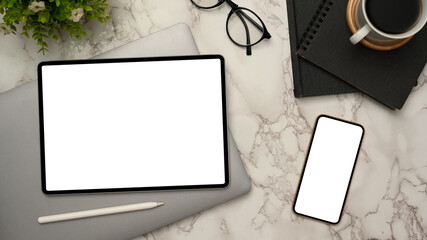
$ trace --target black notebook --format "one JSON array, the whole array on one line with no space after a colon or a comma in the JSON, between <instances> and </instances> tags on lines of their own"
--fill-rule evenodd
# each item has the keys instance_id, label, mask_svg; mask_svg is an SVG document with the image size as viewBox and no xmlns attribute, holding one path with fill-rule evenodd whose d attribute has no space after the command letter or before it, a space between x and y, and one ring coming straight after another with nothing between
<instances>
[{"instance_id":1,"label":"black notebook","mask_svg":"<svg viewBox=\"0 0 427 240\"><path fill-rule=\"evenodd\" d=\"M295 97L301 97L343 93L356 92L358 90L350 85L306 60L298 57L296 53L298 48L304 37L308 28L317 15L320 5L326 2L326 0L287 0L287 6L289 29L293 75L294 87L294 93Z\"/></svg>"},{"instance_id":2,"label":"black notebook","mask_svg":"<svg viewBox=\"0 0 427 240\"><path fill-rule=\"evenodd\" d=\"M366 48L360 44L352 45L349 40L351 34L346 22L346 13L347 1L341 0L330 1L328 0L320 12L312 27L298 51L301 56L359 89L370 96L387 106L393 109L401 109L427 62L427 26L419 32L405 45L397 49L390 51L377 51Z\"/></svg>"}]
</instances>

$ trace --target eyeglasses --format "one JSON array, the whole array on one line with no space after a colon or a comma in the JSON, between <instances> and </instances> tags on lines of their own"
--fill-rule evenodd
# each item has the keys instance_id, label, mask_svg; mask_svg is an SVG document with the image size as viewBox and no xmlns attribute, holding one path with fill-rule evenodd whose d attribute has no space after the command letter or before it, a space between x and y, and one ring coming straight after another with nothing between
<instances>
[{"instance_id":1,"label":"eyeglasses","mask_svg":"<svg viewBox=\"0 0 427 240\"><path fill-rule=\"evenodd\" d=\"M204 9L211 9L217 7L221 5L225 2L232 8L227 18L226 23L226 31L228 36L233 43L237 45L242 47L246 47L246 54L251 56L252 52L251 47L259 43L264 39L270 39L271 37L264 23L257 14L256 14L251 10L246 8L240 7L231 0L191 0L191 2L199 8Z\"/></svg>"}]
</instances>

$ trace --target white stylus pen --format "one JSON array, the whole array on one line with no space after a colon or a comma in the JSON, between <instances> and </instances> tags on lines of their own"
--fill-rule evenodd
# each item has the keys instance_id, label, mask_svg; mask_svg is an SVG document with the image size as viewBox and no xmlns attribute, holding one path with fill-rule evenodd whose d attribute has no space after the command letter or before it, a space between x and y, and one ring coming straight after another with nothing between
<instances>
[{"instance_id":1,"label":"white stylus pen","mask_svg":"<svg viewBox=\"0 0 427 240\"><path fill-rule=\"evenodd\" d=\"M38 221L40 224L53 222L70 220L74 219L85 218L89 217L106 215L111 214L128 212L154 208L160 206L164 204L163 202L146 202L142 203L132 204L104 208L89 210L73 212L53 215L47 216L38 217Z\"/></svg>"}]
</instances>

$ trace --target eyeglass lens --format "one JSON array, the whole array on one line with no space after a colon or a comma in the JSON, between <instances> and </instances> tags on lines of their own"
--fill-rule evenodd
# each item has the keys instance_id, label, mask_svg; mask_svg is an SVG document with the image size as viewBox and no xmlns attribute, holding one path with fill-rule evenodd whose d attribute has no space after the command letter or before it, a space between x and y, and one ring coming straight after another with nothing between
<instances>
[{"instance_id":1,"label":"eyeglass lens","mask_svg":"<svg viewBox=\"0 0 427 240\"><path fill-rule=\"evenodd\" d=\"M227 27L230 38L236 43L242 46L252 45L260 41L264 34L264 30L263 26L259 17L250 11L243 9L235 10L228 20Z\"/></svg>"},{"instance_id":2,"label":"eyeglass lens","mask_svg":"<svg viewBox=\"0 0 427 240\"><path fill-rule=\"evenodd\" d=\"M205 8L209 8L215 6L221 2L224 2L220 0L191 0L193 3L200 7Z\"/></svg>"}]
</instances>

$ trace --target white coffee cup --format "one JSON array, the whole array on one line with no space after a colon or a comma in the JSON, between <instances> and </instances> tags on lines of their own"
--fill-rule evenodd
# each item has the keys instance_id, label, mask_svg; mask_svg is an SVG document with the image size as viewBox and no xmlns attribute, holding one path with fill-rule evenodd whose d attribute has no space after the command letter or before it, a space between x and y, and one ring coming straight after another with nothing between
<instances>
[{"instance_id":1,"label":"white coffee cup","mask_svg":"<svg viewBox=\"0 0 427 240\"><path fill-rule=\"evenodd\" d=\"M376 43L385 43L392 42L396 40L403 39L410 37L414 35L421 30L427 21L427 0L420 0L421 8L421 12L417 23L411 28L407 31L402 33L396 34L392 34L384 32L375 27L369 19L367 14L366 5L367 0L360 0L355 10L355 18L356 24L360 27L359 30L350 37L350 42L355 45L363 39L366 38Z\"/></svg>"}]
</instances>

